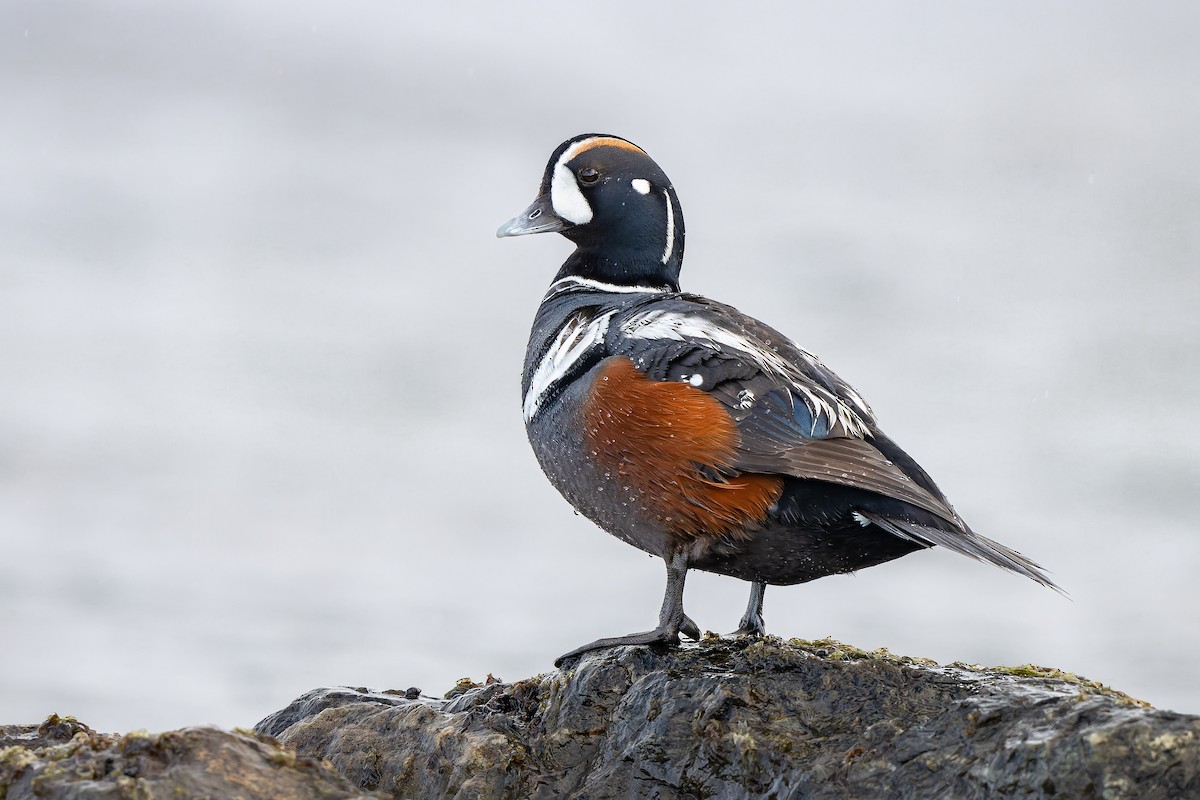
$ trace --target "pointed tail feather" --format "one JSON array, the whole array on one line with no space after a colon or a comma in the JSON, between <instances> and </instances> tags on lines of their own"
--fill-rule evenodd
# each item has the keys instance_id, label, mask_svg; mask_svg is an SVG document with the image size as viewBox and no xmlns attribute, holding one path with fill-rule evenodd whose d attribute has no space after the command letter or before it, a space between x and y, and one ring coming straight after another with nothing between
<instances>
[{"instance_id":1,"label":"pointed tail feather","mask_svg":"<svg viewBox=\"0 0 1200 800\"><path fill-rule=\"evenodd\" d=\"M1065 596L1066 592L1048 577L1041 566L1017 552L999 543L977 534L967 528L950 531L865 511L858 511L863 518L894 535L924 547L941 546L971 558L997 566L1028 578Z\"/></svg>"}]
</instances>

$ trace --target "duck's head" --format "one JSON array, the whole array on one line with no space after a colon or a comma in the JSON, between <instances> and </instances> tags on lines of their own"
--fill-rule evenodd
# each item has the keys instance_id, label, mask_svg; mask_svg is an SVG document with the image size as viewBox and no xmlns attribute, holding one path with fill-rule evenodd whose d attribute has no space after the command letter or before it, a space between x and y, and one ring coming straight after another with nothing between
<instances>
[{"instance_id":1,"label":"duck's head","mask_svg":"<svg viewBox=\"0 0 1200 800\"><path fill-rule=\"evenodd\" d=\"M638 146L614 135L584 134L568 139L554 151L545 170L536 200L521 214L503 225L496 233L501 237L558 231L577 245L577 249L563 266L559 276L576 275L621 285L651 285L677 289L684 248L684 224L680 205L672 184L660 167Z\"/></svg>"}]
</instances>

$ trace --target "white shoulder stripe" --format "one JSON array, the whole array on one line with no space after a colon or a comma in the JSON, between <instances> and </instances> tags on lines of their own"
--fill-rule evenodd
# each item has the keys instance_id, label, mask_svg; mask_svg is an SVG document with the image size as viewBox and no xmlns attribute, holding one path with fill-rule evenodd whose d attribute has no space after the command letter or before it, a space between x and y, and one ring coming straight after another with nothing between
<instances>
[{"instance_id":1,"label":"white shoulder stripe","mask_svg":"<svg viewBox=\"0 0 1200 800\"><path fill-rule=\"evenodd\" d=\"M568 373L572 366L604 340L612 317L618 312L613 310L594 317L589 311L580 310L567 319L535 370L523 401L524 421L529 422L536 416L546 395Z\"/></svg>"}]
</instances>

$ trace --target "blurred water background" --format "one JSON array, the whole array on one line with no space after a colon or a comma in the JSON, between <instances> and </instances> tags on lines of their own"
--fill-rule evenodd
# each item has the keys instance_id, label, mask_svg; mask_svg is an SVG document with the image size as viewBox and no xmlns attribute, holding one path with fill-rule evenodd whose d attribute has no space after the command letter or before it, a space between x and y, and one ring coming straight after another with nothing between
<instances>
[{"instance_id":1,"label":"blurred water background","mask_svg":"<svg viewBox=\"0 0 1200 800\"><path fill-rule=\"evenodd\" d=\"M344 684L445 691L462 675L515 679L551 669L553 657L587 640L652 626L662 594L663 567L576 517L541 476L524 439L518 383L527 329L545 287L571 246L559 236L497 242L495 228L531 201L546 159L559 141L585 130L618 133L643 145L670 174L683 200L689 233L684 285L767 320L819 355L870 400L887 431L931 471L973 527L1045 563L1073 599L940 550L859 573L767 592L767 626L782 636L823 637L947 661L1048 664L1085 674L1166 707L1200 713L1200 539L1192 506L1200 492L1200 91L1200 4L1181 2L738 4L716 3L447 4L8 1L0 11L0 723L35 722L56 711L105 730L251 724L313 686ZM729 579L693 573L686 607L705 629L736 628L747 586Z\"/></svg>"}]
</instances>

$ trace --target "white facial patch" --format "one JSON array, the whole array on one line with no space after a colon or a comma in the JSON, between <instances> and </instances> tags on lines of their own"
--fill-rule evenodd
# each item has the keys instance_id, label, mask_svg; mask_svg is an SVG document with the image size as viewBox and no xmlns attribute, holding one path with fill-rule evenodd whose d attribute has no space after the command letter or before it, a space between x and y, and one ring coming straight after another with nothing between
<instances>
[{"instance_id":1,"label":"white facial patch","mask_svg":"<svg viewBox=\"0 0 1200 800\"><path fill-rule=\"evenodd\" d=\"M575 176L566 164L572 151L568 148L555 166L551 186L551 200L554 211L557 216L575 225L582 225L591 221L593 212L576 181Z\"/></svg>"},{"instance_id":2,"label":"white facial patch","mask_svg":"<svg viewBox=\"0 0 1200 800\"><path fill-rule=\"evenodd\" d=\"M732 350L745 356L766 373L785 382L804 399L811 413L814 432L818 417L825 416L831 430L840 426L847 435L861 438L868 433L868 426L862 417L838 397L821 387L813 385L801 373L775 352L760 346L740 333L726 328L703 316L660 310L649 310L629 317L621 326L621 331L632 338L646 340L701 341L717 351ZM820 363L813 355L800 351L815 364Z\"/></svg>"},{"instance_id":3,"label":"white facial patch","mask_svg":"<svg viewBox=\"0 0 1200 800\"><path fill-rule=\"evenodd\" d=\"M644 151L627 141L612 136L594 136L575 142L562 153L555 164L551 181L551 202L556 215L567 221L577 225L582 225L590 222L593 216L593 211L581 191L573 173L567 166L577 155L594 147L607 146L630 150L645 155Z\"/></svg>"},{"instance_id":4,"label":"white facial patch","mask_svg":"<svg viewBox=\"0 0 1200 800\"><path fill-rule=\"evenodd\" d=\"M546 395L570 370L572 366L603 341L615 310L593 317L591 311L581 310L568 318L541 360L531 380L523 402L524 421L529 422L536 416Z\"/></svg>"},{"instance_id":5,"label":"white facial patch","mask_svg":"<svg viewBox=\"0 0 1200 800\"><path fill-rule=\"evenodd\" d=\"M645 195L649 194L650 190L650 185L647 180L638 178L640 179L632 179L631 184L632 188L640 194Z\"/></svg>"}]
</instances>

